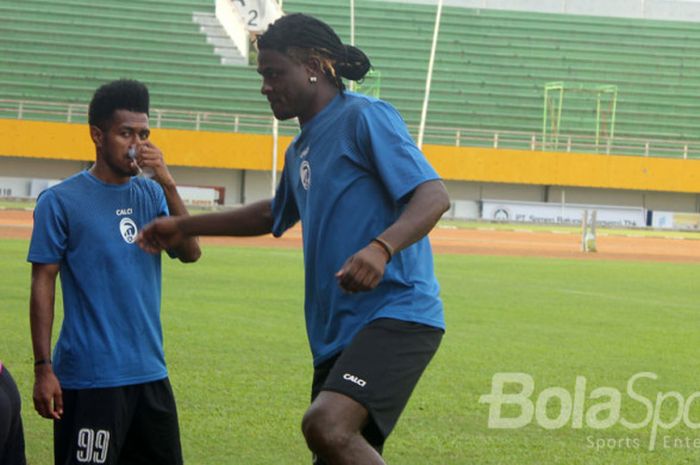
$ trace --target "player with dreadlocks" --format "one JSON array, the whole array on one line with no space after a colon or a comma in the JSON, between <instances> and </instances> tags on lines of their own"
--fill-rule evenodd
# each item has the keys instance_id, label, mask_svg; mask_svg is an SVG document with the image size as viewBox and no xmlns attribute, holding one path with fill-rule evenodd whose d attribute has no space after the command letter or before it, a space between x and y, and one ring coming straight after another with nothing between
<instances>
[{"instance_id":1,"label":"player with dreadlocks","mask_svg":"<svg viewBox=\"0 0 700 465\"><path fill-rule=\"evenodd\" d=\"M159 219L143 231L138 241L149 252L172 247L186 238L199 235L257 235L271 233L278 237L297 222L302 221L305 271L305 311L307 331L313 357L312 402L302 421L302 431L318 465L382 465L381 451L421 375L439 346L444 328L443 309L433 268L432 254L427 235L449 206L449 198L439 177L412 140L401 117L393 107L380 100L346 91L342 79L360 80L370 68L370 61L360 49L344 44L328 25L308 15L294 14L278 19L258 40L258 71L262 77L262 90L278 120L298 118L301 130L286 151L285 165L275 197L232 211L192 217Z\"/></svg>"}]
</instances>

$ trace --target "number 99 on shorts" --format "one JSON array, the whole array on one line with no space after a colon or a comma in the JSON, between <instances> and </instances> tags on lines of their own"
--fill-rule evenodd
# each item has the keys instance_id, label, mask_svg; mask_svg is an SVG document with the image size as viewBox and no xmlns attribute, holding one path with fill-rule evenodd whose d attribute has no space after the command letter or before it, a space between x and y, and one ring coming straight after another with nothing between
<instances>
[{"instance_id":1,"label":"number 99 on shorts","mask_svg":"<svg viewBox=\"0 0 700 465\"><path fill-rule=\"evenodd\" d=\"M110 432L105 430L95 430L87 428L82 428L78 433L76 459L80 463L102 464L106 462L108 454L110 436Z\"/></svg>"}]
</instances>

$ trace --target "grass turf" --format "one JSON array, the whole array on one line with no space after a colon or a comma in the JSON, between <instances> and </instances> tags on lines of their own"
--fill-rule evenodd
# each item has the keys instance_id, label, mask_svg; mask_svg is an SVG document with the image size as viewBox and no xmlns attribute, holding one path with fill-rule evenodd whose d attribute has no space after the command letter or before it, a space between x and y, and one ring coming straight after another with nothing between
<instances>
[{"instance_id":1,"label":"grass turf","mask_svg":"<svg viewBox=\"0 0 700 465\"><path fill-rule=\"evenodd\" d=\"M684 264L439 255L435 257L449 327L442 346L416 390L384 453L388 463L407 465L566 464L696 464L700 456L700 444L691 443L700 433L681 424L667 431L660 428L655 451L648 451L651 426L632 430L617 424L608 429L573 428L571 421L560 429L546 430L534 422L523 428L502 431L487 428L488 408L478 397L490 392L492 375L499 372L524 372L536 381L532 401L547 387L560 386L573 395L577 375L587 378L584 414L602 401L590 397L596 388L610 386L622 392L622 414L631 421L642 421L648 410L625 393L628 378L639 372L654 372L659 379L638 381L636 391L654 401L658 392L678 391L685 399L700 389L699 311L696 302L700 266ZM298 427L307 403L312 368L303 325L302 259L299 250L206 247L201 262L188 266L164 259L163 317L167 360L178 403L185 459L188 464L299 464L311 462ZM30 267L25 262L27 241L0 240L4 279L0 283L0 358L10 367L22 393L29 465L51 464L50 423L34 414L31 401L32 361L27 312ZM690 447L666 447L665 437L691 440ZM690 406L690 419L700 423L700 398ZM676 409L671 400L664 407L661 416L669 422ZM554 419L561 409L557 401L547 404L547 416ZM519 409L505 408L504 414L517 417Z\"/></svg>"}]
</instances>

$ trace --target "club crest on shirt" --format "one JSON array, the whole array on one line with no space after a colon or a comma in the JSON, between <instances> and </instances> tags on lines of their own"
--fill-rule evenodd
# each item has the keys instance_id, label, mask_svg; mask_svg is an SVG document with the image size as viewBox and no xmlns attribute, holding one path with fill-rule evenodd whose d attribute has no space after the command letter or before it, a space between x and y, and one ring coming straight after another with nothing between
<instances>
[{"instance_id":1,"label":"club crest on shirt","mask_svg":"<svg viewBox=\"0 0 700 465\"><path fill-rule=\"evenodd\" d=\"M302 185L305 190L308 190L311 184L311 169L310 164L307 160L303 160L300 166L300 178Z\"/></svg>"},{"instance_id":2,"label":"club crest on shirt","mask_svg":"<svg viewBox=\"0 0 700 465\"><path fill-rule=\"evenodd\" d=\"M119 226L120 232L123 238L127 243L132 244L135 240L136 236L138 232L138 229L135 223L130 217L125 217L121 219Z\"/></svg>"}]
</instances>

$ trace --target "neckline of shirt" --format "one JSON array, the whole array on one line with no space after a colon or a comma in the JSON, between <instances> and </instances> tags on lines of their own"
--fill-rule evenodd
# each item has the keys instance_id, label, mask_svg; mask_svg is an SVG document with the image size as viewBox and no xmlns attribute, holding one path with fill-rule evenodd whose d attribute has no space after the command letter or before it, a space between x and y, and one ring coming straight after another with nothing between
<instances>
[{"instance_id":1,"label":"neckline of shirt","mask_svg":"<svg viewBox=\"0 0 700 465\"><path fill-rule=\"evenodd\" d=\"M109 189L118 190L128 190L134 181L134 177L131 177L127 183L121 184L116 184L108 183L100 179L95 176L88 170L84 170L82 173L89 181L93 183Z\"/></svg>"}]
</instances>

